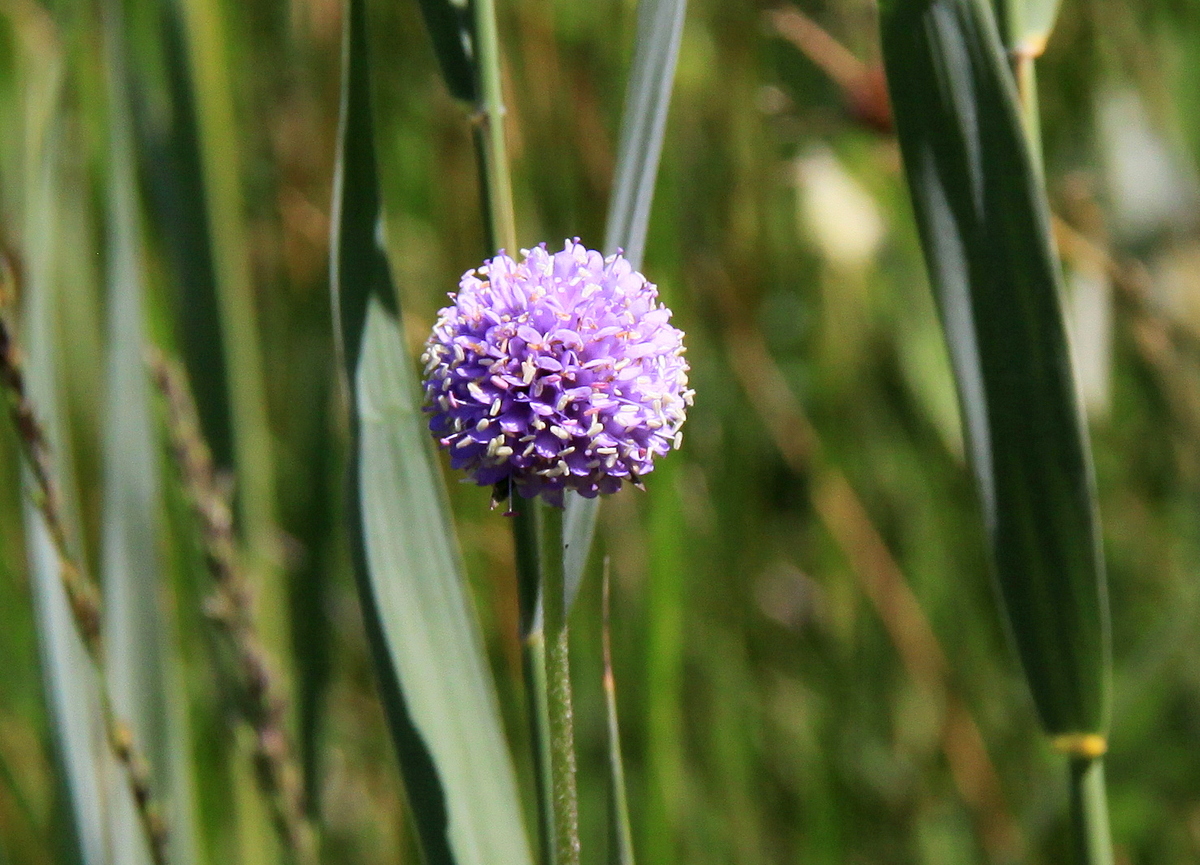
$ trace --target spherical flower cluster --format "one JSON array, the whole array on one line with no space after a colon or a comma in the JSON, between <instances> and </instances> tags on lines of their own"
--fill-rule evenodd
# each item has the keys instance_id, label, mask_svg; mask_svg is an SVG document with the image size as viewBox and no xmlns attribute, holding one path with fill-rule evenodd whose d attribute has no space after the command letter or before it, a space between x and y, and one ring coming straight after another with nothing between
<instances>
[{"instance_id":1,"label":"spherical flower cluster","mask_svg":"<svg viewBox=\"0 0 1200 865\"><path fill-rule=\"evenodd\" d=\"M619 254L607 257L569 240L562 251L550 254L543 245L523 252L521 263L502 252L462 278L453 305L441 310L423 356L431 433L450 454L453 468L466 470L478 485L508 484L526 499L539 494L558 506L566 489L590 497L616 491L625 479L636 483L653 468L653 459L680 445L686 410L692 401L681 331L670 325L671 312L658 301L657 290Z\"/></svg>"}]
</instances>

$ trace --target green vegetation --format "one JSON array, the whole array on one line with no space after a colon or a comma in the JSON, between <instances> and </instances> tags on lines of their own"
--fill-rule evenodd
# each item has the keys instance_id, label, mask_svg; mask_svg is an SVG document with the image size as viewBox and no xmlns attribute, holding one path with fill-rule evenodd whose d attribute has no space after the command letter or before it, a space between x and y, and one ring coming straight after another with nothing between
<instances>
[{"instance_id":1,"label":"green vegetation","mask_svg":"<svg viewBox=\"0 0 1200 865\"><path fill-rule=\"evenodd\" d=\"M520 865L549 858L563 762L575 761L581 861L622 863L1185 863L1200 856L1200 99L1200 2L956 0L760 4L690 0L656 177L654 137L666 102L678 5L664 0L557 0L235 3L228 0L0 0L0 380L15 423L0 422L0 863L436 863ZM515 520L450 471L424 431L416 359L448 291L514 233L518 247L578 236L590 248L623 248L657 286L686 337L696 397L680 449L599 507ZM560 682L539 680L547 655L560 671L560 610L568 611L575 754L561 753ZM956 367L981 369L981 390L954 383ZM561 566L551 561L558 531L569 543Z\"/></svg>"}]
</instances>

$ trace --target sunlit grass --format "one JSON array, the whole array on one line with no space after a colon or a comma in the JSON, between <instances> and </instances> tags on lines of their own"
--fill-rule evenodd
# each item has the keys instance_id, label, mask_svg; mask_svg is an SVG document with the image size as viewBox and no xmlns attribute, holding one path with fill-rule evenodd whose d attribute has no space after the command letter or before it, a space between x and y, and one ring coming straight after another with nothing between
<instances>
[{"instance_id":1,"label":"sunlit grass","mask_svg":"<svg viewBox=\"0 0 1200 865\"><path fill-rule=\"evenodd\" d=\"M1046 745L988 585L986 537L958 422L952 380L894 138L858 98L880 70L875 11L855 1L797 7L826 40L787 42L753 4L689 3L657 178L628 168L622 144L638 20L637 3L516 0L496 3L517 241L634 247L685 331L696 396L681 451L665 457L646 484L604 500L590 557L570 624L582 850L587 863L606 855L609 750L600 637L600 562L611 561L613 658L634 848L640 863L931 861L1069 861L1063 760ZM450 93L418 2L368 5L375 131L346 144L376 144L379 201L365 203L342 288L382 298L375 221L379 211L402 318L370 299L359 321L397 402L361 402L368 375L341 387L329 300L331 204L338 135L342 5L321 0L284 6L191 0L173 8L182 41L169 45L165 8L126 10L136 179L111 136L99 3L11 1L0 9L0 249L13 266L16 298L5 298L62 487L71 541L88 573L105 574L105 466L135 452L130 434L103 433L135 419L129 392L107 384L110 352L123 348L127 372L141 351L106 332L121 290L143 281L142 333L188 366L218 463L227 467L256 610L294 711L285 726L304 768L305 807L321 830L323 862L413 862L418 854L412 755L395 751L397 685L379 665L378 619L411 636L415 589L384 575L390 613L364 608L354 568L354 434L372 425L385 452L425 466L420 497L378 467L364 475L377 542L414 562L418 587L459 586L480 692L494 687L491 755L515 770L458 769L462 794L501 807L536 852L536 815L509 519L488 509L488 493L438 469L415 401L418 347L462 272L490 254L470 107ZM1068 272L1098 270L1111 285L1111 350L1108 403L1090 421L1114 610L1114 697L1107 773L1118 862L1184 862L1200 857L1196 697L1196 446L1199 436L1196 202L1200 8L1066 2L1037 72L1047 190ZM58 572L31 549L17 435L1 422L0 450L0 862L73 862L72 803L54 706L85 693L44 673L50 637L70 633L45 615ZM156 608L176 620L185 695L168 701L187 720L199 862L276 861L280 850L250 762L255 744L219 671L204 560L156 411L152 416L167 525L153 540L163 576ZM609 216L629 191L654 196L644 249ZM446 674L440 649L412 667L465 714L464 674ZM1113 156L1152 140L1137 203L1117 181ZM1128 97L1151 119L1117 141L1098 118ZM141 248L139 264L113 238L124 223ZM101 830L84 861L115 862ZM211 248L188 246L205 212ZM460 547L431 544L452 520ZM424 720L426 748L450 722ZM200 159L178 161L188 135Z\"/></svg>"}]
</instances>

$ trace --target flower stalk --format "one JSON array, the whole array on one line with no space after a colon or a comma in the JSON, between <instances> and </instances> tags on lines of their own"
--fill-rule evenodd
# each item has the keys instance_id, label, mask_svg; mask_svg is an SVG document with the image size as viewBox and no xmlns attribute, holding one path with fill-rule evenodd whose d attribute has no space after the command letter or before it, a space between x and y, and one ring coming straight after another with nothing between
<instances>
[{"instance_id":1,"label":"flower stalk","mask_svg":"<svg viewBox=\"0 0 1200 865\"><path fill-rule=\"evenodd\" d=\"M562 549L561 510L551 507L546 509L558 511L557 551L545 557L545 530L539 525L537 501L529 501L512 512L513 534L522 604L521 640L539 815L541 864L578 862L577 810L574 805L574 748L570 722L569 660L567 656L564 621L562 644L549 654L546 649L543 610L545 564L557 572L560 596L562 583ZM517 250L514 208L504 125L505 114L497 22L493 0L478 0L473 4L479 101L475 118L475 134L489 250ZM574 829L571 835L575 859L563 860L556 854L561 825L557 794L559 788L570 788ZM550 658L567 674L565 693L560 686L552 697L549 688ZM551 717L559 718L558 731L566 714L566 737L551 741ZM569 777L559 779L554 772L563 768L562 747L569 753ZM565 698L567 707L552 705L555 699ZM509 483L508 494L516 499Z\"/></svg>"},{"instance_id":2,"label":"flower stalk","mask_svg":"<svg viewBox=\"0 0 1200 865\"><path fill-rule=\"evenodd\" d=\"M536 505L528 501L510 512L515 551L520 609L520 633L523 668L539 823L538 842L541 865L553 863L554 811L551 795L549 717L544 622L542 608L541 576Z\"/></svg>"},{"instance_id":3,"label":"flower stalk","mask_svg":"<svg viewBox=\"0 0 1200 865\"><path fill-rule=\"evenodd\" d=\"M554 821L554 865L579 865L580 859L572 697L569 666L567 614L562 551L563 508L538 500L535 505L539 513L541 534L541 555L545 626L545 665L548 702L550 774Z\"/></svg>"},{"instance_id":4,"label":"flower stalk","mask_svg":"<svg viewBox=\"0 0 1200 865\"><path fill-rule=\"evenodd\" d=\"M503 99L502 74L494 0L477 0L473 3L476 49L476 66L480 99L475 118L476 145L480 156L481 184L490 250L502 248L513 252L517 247L511 176L508 162L504 121L506 110Z\"/></svg>"}]
</instances>

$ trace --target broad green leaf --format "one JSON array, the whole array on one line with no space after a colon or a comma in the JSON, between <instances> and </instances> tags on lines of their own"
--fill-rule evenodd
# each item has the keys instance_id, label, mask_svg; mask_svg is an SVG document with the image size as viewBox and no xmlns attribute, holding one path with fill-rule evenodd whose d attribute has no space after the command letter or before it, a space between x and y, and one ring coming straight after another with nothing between
<instances>
[{"instance_id":1,"label":"broad green leaf","mask_svg":"<svg viewBox=\"0 0 1200 865\"><path fill-rule=\"evenodd\" d=\"M1022 131L1013 83L990 10L983 0L892 0L881 11L884 58L912 200L951 355L999 593L1042 723L1052 736L1104 733L1110 700L1108 611L1089 446L1074 387L1061 306L1060 276L1050 236L1044 188Z\"/></svg>"},{"instance_id":2,"label":"broad green leaf","mask_svg":"<svg viewBox=\"0 0 1200 865\"><path fill-rule=\"evenodd\" d=\"M607 254L621 249L634 268L640 269L646 241L650 213L686 8L686 0L640 0L634 51L622 120L613 194L609 210L604 248ZM582 581L594 535L600 500L568 494L566 500L564 557L568 609L572 606Z\"/></svg>"},{"instance_id":3,"label":"broad green leaf","mask_svg":"<svg viewBox=\"0 0 1200 865\"><path fill-rule=\"evenodd\" d=\"M109 154L107 222L109 339L104 448L104 508L102 534L107 681L114 712L128 723L137 746L150 765L154 790L169 826L171 861L177 865L195 862L190 761L184 725L182 684L163 595L165 580L160 558L158 448L151 412L144 358L143 278L131 126L124 76L125 64L119 0L113 0L105 6L104 24L108 110ZM122 862L149 861L141 831L113 835L115 857ZM139 825L130 799L116 799L122 825Z\"/></svg>"},{"instance_id":4,"label":"broad green leaf","mask_svg":"<svg viewBox=\"0 0 1200 865\"><path fill-rule=\"evenodd\" d=\"M334 200L332 282L340 347L351 395L353 437L350 499L359 588L379 681L425 859L430 863L531 865L513 764L506 744L494 688L459 557L445 493L405 344L386 259L379 243L380 210L370 100L365 0L349 0L345 21L342 101Z\"/></svg>"}]
</instances>

